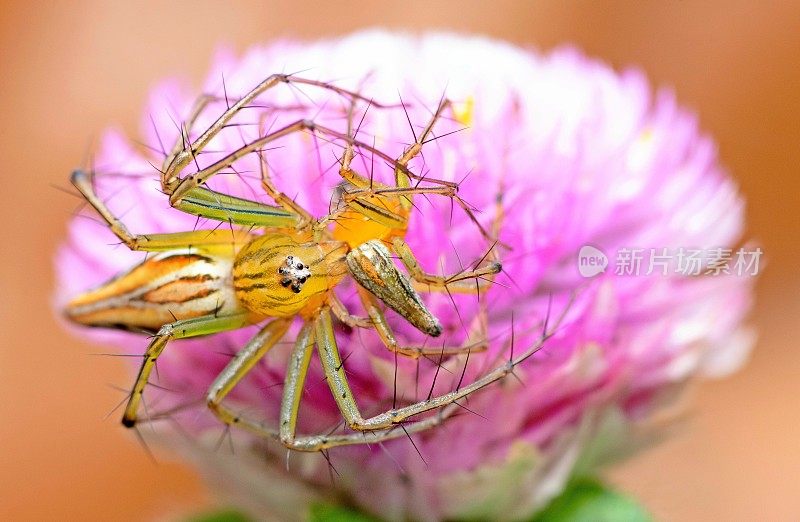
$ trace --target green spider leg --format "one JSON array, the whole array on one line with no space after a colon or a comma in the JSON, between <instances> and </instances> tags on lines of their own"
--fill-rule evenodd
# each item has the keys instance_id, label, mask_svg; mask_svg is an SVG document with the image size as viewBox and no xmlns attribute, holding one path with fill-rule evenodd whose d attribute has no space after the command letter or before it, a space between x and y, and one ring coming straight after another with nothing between
<instances>
[{"instance_id":1,"label":"green spider leg","mask_svg":"<svg viewBox=\"0 0 800 522\"><path fill-rule=\"evenodd\" d=\"M248 226L281 226L296 227L308 223L308 214L278 198L278 202L283 208L266 205L247 199L231 197L201 186L212 176L244 155L257 150L265 144L293 132L306 128L301 120L275 133L268 134L253 147L244 147L202 171L181 178L180 173L208 144L238 112L249 105L260 95L279 84L301 84L323 88L353 100L366 100L361 95L326 83L283 74L276 74L268 77L231 106L193 142L188 143L188 129L192 127L209 103L219 99L213 96L205 95L198 98L180 135L170 154L164 160L161 176L162 191L170 197L170 204L179 210L195 215ZM272 193L269 183L262 181L268 192ZM370 102L379 107L383 105Z\"/></svg>"},{"instance_id":2,"label":"green spider leg","mask_svg":"<svg viewBox=\"0 0 800 522\"><path fill-rule=\"evenodd\" d=\"M91 175L85 171L77 170L72 173L71 180L73 184L106 222L113 233L130 249L135 251L158 252L184 248L194 248L207 252L230 253L251 239L252 235L240 230L198 230L174 233L132 234L123 222L113 214L104 202L96 194L92 185Z\"/></svg>"},{"instance_id":3,"label":"green spider leg","mask_svg":"<svg viewBox=\"0 0 800 522\"><path fill-rule=\"evenodd\" d=\"M169 196L171 205L180 210L195 215L248 226L283 226L296 227L306 225L310 220L310 214L302 209L273 186L262 169L262 185L280 206L275 207L240 198L225 195L202 186L212 177L245 155L255 152L259 153L265 145L292 133L302 131L317 133L331 140L341 140L371 151L378 156L394 163L398 179L423 179L408 171L407 163L418 151L411 153L407 150L399 160L393 160L381 151L351 139L348 134L343 134L305 119L296 121L246 144L210 165L196 172L180 177L179 173L196 157L236 114L255 100L259 95L279 84L304 84L326 89L352 100L351 109L357 101L368 101L362 95L321 82L287 75L272 75L263 81L229 108L193 142L188 143L188 131L182 130L181 135L162 166L162 190ZM192 127L206 106L218 98L206 95L198 99L183 129ZM454 189L457 185L439 180L426 180L432 183L442 184ZM386 108L391 106L369 101L371 106ZM415 193L422 193L420 189L415 189Z\"/></svg>"},{"instance_id":4,"label":"green spider leg","mask_svg":"<svg viewBox=\"0 0 800 522\"><path fill-rule=\"evenodd\" d=\"M251 367L277 341L273 335L257 336L241 353L245 354L240 360L231 362L212 386L208 396L209 403L214 403L213 409L225 423L237 425L262 438L279 441L289 449L308 452L321 451L334 447L348 445L378 443L429 429L441 424L461 407L458 401L512 373L517 366L539 351L559 327L568 309L568 306L550 329L546 323L538 340L517 356L512 353L506 362L497 366L472 383L448 393L426 399L407 406L392 409L365 419L352 394L336 341L329 308L324 307L316 319L305 324L294 346L289 362L281 407L281 425L278 431L262 423L237 414L220 403L230 389L246 374L245 367ZM315 343L330 390L347 425L358 433L305 435L296 435L296 429L300 398L307 373L312 348ZM412 417L436 409L436 414L417 421L408 420ZM271 346L265 348L265 338Z\"/></svg>"},{"instance_id":5,"label":"green spider leg","mask_svg":"<svg viewBox=\"0 0 800 522\"><path fill-rule=\"evenodd\" d=\"M144 354L144 358L129 398L125 411L122 418L122 423L127 427L132 427L137 423L138 410L143 394L151 373L156 364L158 358L171 340L187 338L237 329L249 324L247 312L223 316L208 315L190 319L176 321L163 326L153 338Z\"/></svg>"},{"instance_id":6,"label":"green spider leg","mask_svg":"<svg viewBox=\"0 0 800 522\"><path fill-rule=\"evenodd\" d=\"M179 174L196 156L225 126L235 115L248 106L259 96L268 90L280 84L299 84L320 87L351 99L367 101L364 97L357 93L340 88L328 83L307 79L285 74L273 74L266 78L233 104L224 112L194 141L186 147L187 140L185 135L180 136L172 151L164 160L162 172L162 186L165 192L170 193L181 181ZM199 98L190 114L186 127L190 128L208 104L219 98L207 95ZM374 105L383 106L369 100Z\"/></svg>"}]
</instances>

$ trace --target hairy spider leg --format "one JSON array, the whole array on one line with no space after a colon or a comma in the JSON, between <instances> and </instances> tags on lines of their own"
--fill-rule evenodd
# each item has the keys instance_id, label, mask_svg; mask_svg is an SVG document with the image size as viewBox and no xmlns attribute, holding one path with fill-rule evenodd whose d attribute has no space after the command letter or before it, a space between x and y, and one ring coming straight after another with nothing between
<instances>
[{"instance_id":1,"label":"hairy spider leg","mask_svg":"<svg viewBox=\"0 0 800 522\"><path fill-rule=\"evenodd\" d=\"M194 141L187 145L188 131L183 130L172 151L165 159L162 169L162 189L170 198L170 204L182 211L192 214L249 226L265 226L259 214L266 212L272 214L271 219L275 219L276 207L267 206L253 201L224 195L202 186L208 179L246 154L259 150L266 144L288 134L302 130L320 133L334 139L344 139L344 135L308 120L299 120L243 146L210 166L181 178L179 173L225 126L235 115L265 91L281 83L306 84L326 89L348 98L352 101L367 101L363 95L322 82L279 74L268 77L230 107ZM188 127L192 126L209 102L218 98L206 95L198 99L189 116ZM284 217L293 221L285 226L296 226L305 222L303 213L291 212L291 206L287 205L285 209L289 215ZM403 165L395 164L396 169L408 177L420 179ZM388 161L389 157L376 149L360 144ZM371 106L385 108L390 106L368 100ZM438 180L428 180L434 183Z\"/></svg>"},{"instance_id":2,"label":"hairy spider leg","mask_svg":"<svg viewBox=\"0 0 800 522\"><path fill-rule=\"evenodd\" d=\"M221 316L210 315L196 318L176 321L163 326L149 344L129 398L122 420L123 426L132 427L136 424L138 408L151 373L156 364L158 358L171 340L180 339L210 334L237 329L250 324L248 312L233 315Z\"/></svg>"},{"instance_id":3,"label":"hairy spider leg","mask_svg":"<svg viewBox=\"0 0 800 522\"><path fill-rule=\"evenodd\" d=\"M229 425L237 424L240 418L238 414L228 407L222 404L223 400L240 381L244 376L248 374L267 352L276 345L285 334L292 322L292 318L278 318L270 321L241 349L219 374L210 386L206 398L206 403L213 413L222 421ZM294 344L305 346L309 343L313 343L313 338L308 336L309 328L304 325ZM304 374L308 364L306 360Z\"/></svg>"},{"instance_id":4,"label":"hairy spider leg","mask_svg":"<svg viewBox=\"0 0 800 522\"><path fill-rule=\"evenodd\" d=\"M186 232L146 234L132 234L123 222L113 214L107 206L98 196L93 188L91 174L81 170L75 170L71 176L71 182L107 223L111 231L131 250L138 251L158 252L190 247L196 247L213 253L223 251L228 252L239 247L254 237L243 230L198 230ZM280 214L275 219L273 227L285 222Z\"/></svg>"},{"instance_id":5,"label":"hairy spider leg","mask_svg":"<svg viewBox=\"0 0 800 522\"><path fill-rule=\"evenodd\" d=\"M323 88L354 100L367 100L359 94L340 88L328 83L307 79L285 74L273 74L266 78L238 100L217 118L199 137L186 147L185 136L180 136L171 154L165 158L162 170L162 187L166 193L171 193L181 180L179 176L180 171L190 163L193 159L225 126L238 112L247 107L260 95L279 84L303 84ZM208 103L217 98L207 95L198 99L190 115L189 128L194 123ZM369 100L373 105L382 106L381 104Z\"/></svg>"},{"instance_id":6,"label":"hairy spider leg","mask_svg":"<svg viewBox=\"0 0 800 522\"><path fill-rule=\"evenodd\" d=\"M378 183L357 173L351 166L354 155L354 137L349 139L341 160L340 176L355 188L342 195L345 206L319 221L320 225L332 221L336 222L333 233L334 238L348 242L352 248L372 238L382 239L398 254L412 278L429 288L464 293L478 293L493 280L483 280L500 272L501 267L496 255L492 254L493 262L482 268L471 271L464 271L448 276L433 276L422 271L410 248L403 241L410 213L413 206L412 196L416 194L436 194L457 199L458 184L436 180L442 185L431 187L412 187L407 164L420 153L436 122L451 103L443 98L424 129L394 162L395 187ZM352 122L353 114L352 105L348 121L348 136L352 136ZM480 282L478 288L473 284L461 284L469 279ZM358 215L369 218L369 227ZM351 221L356 224L351 229L346 225Z\"/></svg>"},{"instance_id":7,"label":"hairy spider leg","mask_svg":"<svg viewBox=\"0 0 800 522\"><path fill-rule=\"evenodd\" d=\"M349 387L336 341L329 309L324 306L313 323L306 323L294 347L289 363L281 408L281 428L277 431L263 423L230 412L225 416L228 420L262 438L279 441L289 449L308 452L322 451L329 448L347 445L378 443L426 430L441 424L461 407L458 401L485 387L506 377L520 364L538 352L558 329L570 305L568 305L549 329L545 320L545 327L539 338L520 354L499 365L475 381L452 392L429 398L401 408L395 408L371 417L364 419ZM350 427L359 433L341 434L295 435L299 401L307 372L311 346L315 343L320 356L327 381L341 413ZM407 421L411 417L435 409L439 411L435 415L416 421ZM215 384L217 388L230 388L228 381L237 378L230 375ZM255 348L248 352L256 355L259 351Z\"/></svg>"}]
</instances>

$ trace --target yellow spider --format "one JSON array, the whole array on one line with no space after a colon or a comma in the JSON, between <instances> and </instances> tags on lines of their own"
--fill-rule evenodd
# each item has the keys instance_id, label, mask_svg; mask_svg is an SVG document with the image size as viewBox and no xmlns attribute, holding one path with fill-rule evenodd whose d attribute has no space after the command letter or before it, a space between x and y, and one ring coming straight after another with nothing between
<instances>
[{"instance_id":1,"label":"yellow spider","mask_svg":"<svg viewBox=\"0 0 800 522\"><path fill-rule=\"evenodd\" d=\"M156 331L146 351L122 419L124 426L135 426L144 390L157 359L170 340L209 334L266 322L257 334L241 349L214 381L207 394L207 404L220 420L300 451L317 451L340 445L377 442L435 426L451 413L456 401L512 372L514 366L534 351L512 358L467 386L364 419L351 392L335 338L332 314L349 326L374 328L389 350L410 357L451 355L486 349L486 339L467 345L447 347L400 346L383 314L383 304L394 310L420 331L435 338L442 329L414 288L480 294L502 268L496 250L490 247L480 266L445 277L424 272L404 240L414 194L435 194L451 198L463 207L490 243L494 236L483 229L458 196L456 183L425 179L426 187L411 181L424 179L408 169L409 162L419 154L434 125L451 104L443 99L421 135L394 160L375 147L357 140L352 130L353 106L367 100L359 94L316 81L285 75L270 76L230 107L191 143L184 132L162 165L161 188L177 210L242 227L134 236L95 193L91 174L78 170L71 181L129 249L157 253L126 273L72 300L65 309L68 318L83 325ZM268 89L287 82L331 90L351 103L346 134L305 119L262 134L206 167L182 176L185 169L237 113ZM340 142L344 148L339 170L341 178L339 206L319 220L275 187L261 157L264 146L298 130ZM284 335L297 315L304 321L290 356L285 380L278 430L237 413L223 403L225 396ZM316 346L330 390L347 425L357 433L306 435L296 434L298 410L311 355ZM207 180L247 154L259 154L262 186L277 205L268 205L218 192L204 186ZM351 167L355 148L369 151L392 165L395 185L380 184L355 172ZM352 316L333 292L347 274L358 283L358 294L369 317ZM200 98L187 122L189 128L214 96ZM413 421L410 417L436 409L440 414ZM392 258L399 258L408 275L397 268ZM358 220L359 226L341 226Z\"/></svg>"}]
</instances>

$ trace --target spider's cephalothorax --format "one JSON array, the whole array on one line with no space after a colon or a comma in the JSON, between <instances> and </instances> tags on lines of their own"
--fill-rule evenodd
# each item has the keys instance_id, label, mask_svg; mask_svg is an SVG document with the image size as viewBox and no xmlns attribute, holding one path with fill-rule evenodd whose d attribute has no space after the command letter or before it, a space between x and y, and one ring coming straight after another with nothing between
<instances>
[{"instance_id":1,"label":"spider's cephalothorax","mask_svg":"<svg viewBox=\"0 0 800 522\"><path fill-rule=\"evenodd\" d=\"M384 306L394 310L420 331L435 338L443 329L415 290L484 294L501 266L492 246L474 269L443 276L425 273L404 240L415 194L448 196L462 207L488 242L496 242L501 212L498 208L491 234L483 229L457 194L457 184L417 176L408 168L450 102L443 100L424 129L396 160L356 138L352 128L353 106L368 101L360 95L320 82L275 74L231 105L191 143L182 135L161 168L161 185L174 209L229 223L232 230L218 229L165 234L133 235L94 192L91 174L76 170L71 181L109 225L112 231L131 249L158 253L133 269L98 288L75 298L64 311L69 318L84 325L154 331L122 419L125 426L135 426L142 397L155 363L169 341L264 323L257 335L241 349L210 386L206 404L224 423L240 426L262 437L278 439L291 450L314 451L340 445L378 442L437 425L454 411L458 400L505 376L539 347L533 347L470 383L447 393L364 418L352 394L336 342L332 315L351 327L373 328L390 351L410 357L432 356L440 358L486 349L485 321L475 321L482 326L478 340L458 346L404 346L399 343L384 315ZM264 133L210 165L187 174L183 172L242 108L255 107L254 100L276 84L306 84L331 91L351 103L346 133L303 119ZM261 154L266 145L298 130L311 133L341 145L339 202L329 214L318 219L274 187ZM278 428L247 418L222 402L227 394L283 336L296 316L304 322L295 341L285 379ZM359 433L296 434L298 410L311 355L315 345L331 392L348 427ZM268 205L214 191L204 186L208 179L251 153L259 155L263 188L277 205ZM358 150L366 151L393 166L394 184L382 184L356 173L350 166ZM367 317L351 315L333 291L347 275L353 278ZM201 97L186 126L190 128L214 96ZM415 420L414 416L433 410L439 414ZM401 422L404 430L392 429ZM373 107L389 109L371 101ZM395 265L397 258L405 271Z\"/></svg>"},{"instance_id":2,"label":"spider's cephalothorax","mask_svg":"<svg viewBox=\"0 0 800 522\"><path fill-rule=\"evenodd\" d=\"M347 252L347 244L336 241L310 241L302 234L286 230L272 232L253 239L238 251L233 264L233 284L238 300L246 309L266 317L290 317L299 314L309 318L326 301L328 292L339 283L346 273L344 259Z\"/></svg>"}]
</instances>

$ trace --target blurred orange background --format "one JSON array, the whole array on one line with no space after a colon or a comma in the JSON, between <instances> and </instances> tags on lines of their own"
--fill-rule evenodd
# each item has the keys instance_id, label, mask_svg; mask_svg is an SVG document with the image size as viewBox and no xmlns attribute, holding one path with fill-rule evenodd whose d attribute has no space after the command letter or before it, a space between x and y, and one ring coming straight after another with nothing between
<instances>
[{"instance_id":1,"label":"blurred orange background","mask_svg":"<svg viewBox=\"0 0 800 522\"><path fill-rule=\"evenodd\" d=\"M313 38L336 35L364 27L383 26L414 31L441 29L484 34L545 50L569 41L618 67L640 65L656 85L673 85L681 102L699 111L703 128L717 138L722 159L738 181L748 201L749 236L760 241L769 261L758 287L758 303L752 317L761 337L750 364L733 378L700 386L695 393L689 427L662 445L609 471L614 485L638 498L661 520L796 520L800 514L800 423L796 401L800 393L800 280L796 266L800 253L800 2L515 2L413 1L397 2L343 2L301 6L287 1L221 4L193 1L161 6L155 3L65 2L52 7L29 2L3 2L0 12L0 96L2 172L0 298L0 520L133 520L171 518L212 505L214 500L191 470L159 453L159 465L153 464L131 434L105 415L121 398L107 383L126 384L128 372L122 360L87 355L96 349L66 335L54 321L50 301L54 250L78 201L51 186L67 187L67 173L84 162L94 137L113 123L135 137L147 89L164 76L183 75L198 84L218 43L228 43L241 52L251 44L282 36Z\"/></svg>"}]
</instances>

